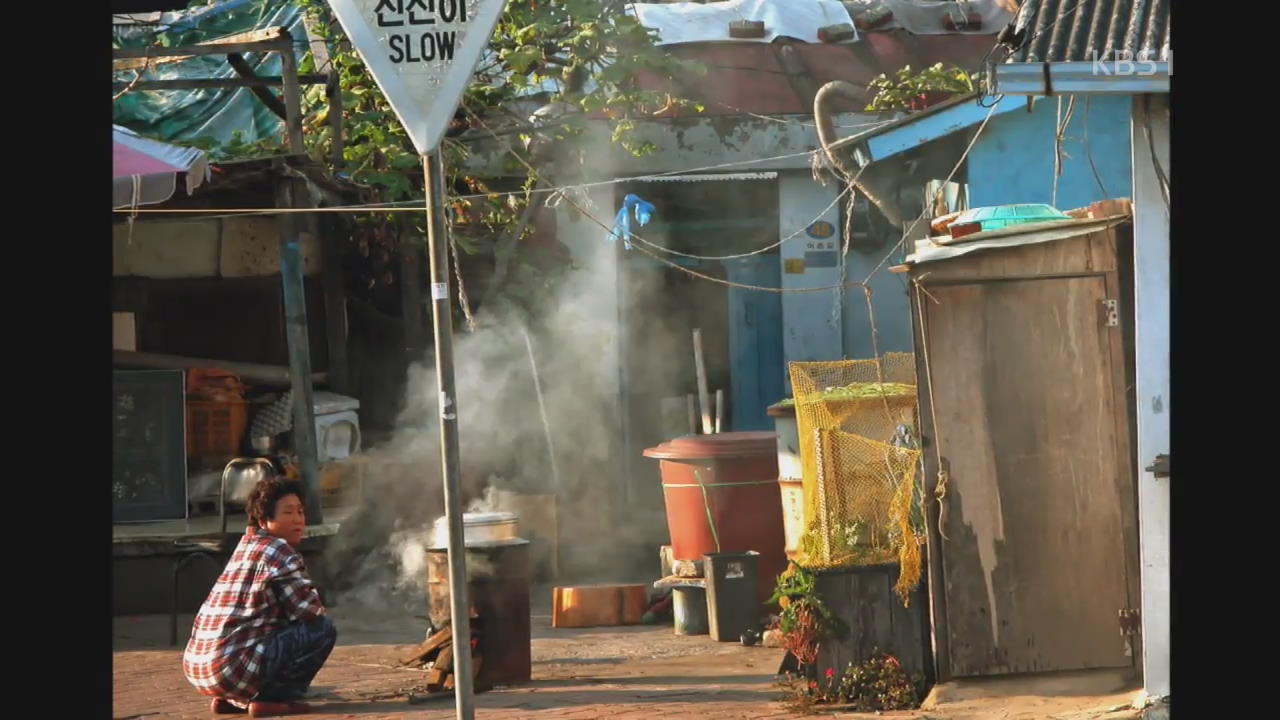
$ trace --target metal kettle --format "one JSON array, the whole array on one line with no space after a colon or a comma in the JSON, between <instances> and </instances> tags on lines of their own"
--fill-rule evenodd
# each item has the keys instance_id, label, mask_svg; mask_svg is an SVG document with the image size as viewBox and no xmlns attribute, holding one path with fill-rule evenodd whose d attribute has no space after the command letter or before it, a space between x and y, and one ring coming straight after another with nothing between
<instances>
[{"instance_id":1,"label":"metal kettle","mask_svg":"<svg viewBox=\"0 0 1280 720\"><path fill-rule=\"evenodd\" d=\"M262 479L276 474L275 468L269 459L259 457L239 457L231 459L224 468L221 478L221 483L219 495L219 507L221 522L221 533L226 536L227 517L226 506L228 489L242 487L245 483L254 486Z\"/></svg>"}]
</instances>

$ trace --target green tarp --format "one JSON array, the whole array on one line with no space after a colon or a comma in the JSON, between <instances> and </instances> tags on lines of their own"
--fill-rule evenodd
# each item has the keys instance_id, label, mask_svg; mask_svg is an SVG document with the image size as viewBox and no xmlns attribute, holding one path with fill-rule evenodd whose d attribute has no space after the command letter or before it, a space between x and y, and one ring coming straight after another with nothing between
<instances>
[{"instance_id":1,"label":"green tarp","mask_svg":"<svg viewBox=\"0 0 1280 720\"><path fill-rule=\"evenodd\" d=\"M227 144L238 130L241 142L250 143L269 137L279 137L284 123L246 88L198 90L132 90L113 102L113 122L148 137L182 145L205 139ZM300 8L282 0L230 0L161 15L158 24L113 25L113 47L179 46L193 44L233 34L278 26L286 28L295 39L297 57L301 60L308 47ZM144 79L235 78L235 73L222 55L211 55L151 66ZM278 53L248 53L245 58L259 76L280 76L281 62ZM135 78L133 70L115 73L114 80L127 83Z\"/></svg>"}]
</instances>

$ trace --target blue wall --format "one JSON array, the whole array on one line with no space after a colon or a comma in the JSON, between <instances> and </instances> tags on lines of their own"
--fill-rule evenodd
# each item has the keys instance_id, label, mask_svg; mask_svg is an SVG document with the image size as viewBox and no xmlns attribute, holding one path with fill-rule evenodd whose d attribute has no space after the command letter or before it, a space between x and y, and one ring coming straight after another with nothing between
<instances>
[{"instance_id":1,"label":"blue wall","mask_svg":"<svg viewBox=\"0 0 1280 720\"><path fill-rule=\"evenodd\" d=\"M1031 114L1022 109L993 116L972 149L966 164L970 207L1032 202L1052 203L1054 167L1053 151L1057 112L1057 98L1038 99ZM1100 199L1132 196L1130 138L1130 96L1094 96L1087 101L1082 95L1077 101L1063 141L1063 171L1058 183L1057 208L1065 210L1082 207ZM897 256L872 278L873 301L880 352L912 352L909 297L903 276L888 272L886 267L899 261ZM870 323L865 301L859 288L848 289L843 310L844 358L873 358ZM850 251L848 279L861 281L883 257L884 249L869 255ZM1090 153L1105 188L1105 194L1088 163ZM1085 151L1086 109L1089 154ZM1025 103L1025 99L1009 97L1004 101ZM1069 99L1062 99L1064 116Z\"/></svg>"},{"instance_id":2,"label":"blue wall","mask_svg":"<svg viewBox=\"0 0 1280 720\"><path fill-rule=\"evenodd\" d=\"M890 352L911 352L913 348L909 301L904 275L889 272L887 268L900 262L902 255L900 250L875 273L870 282L879 354ZM862 287L849 287L846 292L842 315L844 335L844 357L850 359L864 359L876 357L871 332L871 321ZM848 253L848 281L862 281L882 260L891 247L884 247L868 254L852 250Z\"/></svg>"},{"instance_id":3,"label":"blue wall","mask_svg":"<svg viewBox=\"0 0 1280 720\"><path fill-rule=\"evenodd\" d=\"M1022 109L993 116L971 151L967 163L970 207L1017 203L1051 203L1054 175L1054 136L1058 112L1058 98L1038 98L1031 114ZM1066 210L1085 206L1096 200L1132 196L1130 137L1131 98L1127 96L1079 96L1062 144L1063 170L1058 182L1057 209ZM1106 189L1101 189L1089 163L1090 154ZM1084 144L1087 108L1088 154ZM1063 97L1061 101L1064 117L1069 98ZM1025 103L1025 99L1010 97L1003 101Z\"/></svg>"}]
</instances>

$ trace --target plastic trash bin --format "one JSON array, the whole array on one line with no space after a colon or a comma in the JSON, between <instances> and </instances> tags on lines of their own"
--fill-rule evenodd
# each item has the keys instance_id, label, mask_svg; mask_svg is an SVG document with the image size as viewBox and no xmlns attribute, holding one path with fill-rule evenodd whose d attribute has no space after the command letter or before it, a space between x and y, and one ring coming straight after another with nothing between
<instances>
[{"instance_id":1,"label":"plastic trash bin","mask_svg":"<svg viewBox=\"0 0 1280 720\"><path fill-rule=\"evenodd\" d=\"M750 551L735 553L713 553L704 556L704 575L707 581L707 597L709 632L713 639L720 642L738 642L744 630L753 629L758 623L760 606L756 593L759 552Z\"/></svg>"}]
</instances>

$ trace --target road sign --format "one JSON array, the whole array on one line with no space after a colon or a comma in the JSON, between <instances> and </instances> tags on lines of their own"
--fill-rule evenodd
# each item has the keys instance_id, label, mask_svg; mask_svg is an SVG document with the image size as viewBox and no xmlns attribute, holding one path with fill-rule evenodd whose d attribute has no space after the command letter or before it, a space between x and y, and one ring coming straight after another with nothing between
<instances>
[{"instance_id":1,"label":"road sign","mask_svg":"<svg viewBox=\"0 0 1280 720\"><path fill-rule=\"evenodd\" d=\"M436 149L456 110L462 95L489 40L506 0L329 0L330 5L351 42L393 108L419 153L425 155Z\"/></svg>"}]
</instances>

